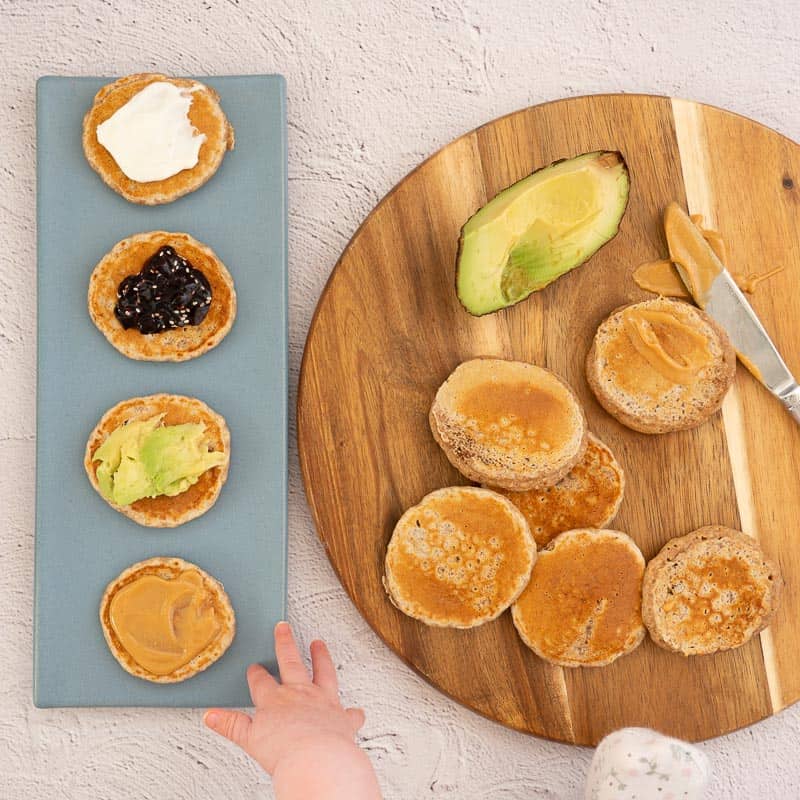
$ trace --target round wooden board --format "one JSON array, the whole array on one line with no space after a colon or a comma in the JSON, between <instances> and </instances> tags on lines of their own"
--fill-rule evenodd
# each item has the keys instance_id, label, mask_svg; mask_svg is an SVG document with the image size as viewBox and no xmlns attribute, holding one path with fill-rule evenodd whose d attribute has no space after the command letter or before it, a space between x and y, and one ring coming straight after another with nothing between
<instances>
[{"instance_id":1,"label":"round wooden board","mask_svg":"<svg viewBox=\"0 0 800 800\"><path fill-rule=\"evenodd\" d=\"M307 495L321 539L348 594L381 639L434 686L474 710L515 729L558 740L590 745L621 725L645 725L692 741L713 737L764 718L800 698L800 555L796 543L800 513L800 430L776 401L741 367L721 413L696 430L660 436L640 435L621 426L598 406L586 384L582 364L597 324L615 307L647 297L630 279L635 265L666 254L660 212L674 199L723 233L730 250L730 269L747 273L780 264L786 269L761 287L751 302L796 376L800 374L800 191L800 146L751 120L711 107L662 97L610 95L563 100L527 109L496 120L452 142L411 173L374 209L345 250L320 300L306 344L298 404L299 448ZM738 651L688 659L663 651L648 640L632 654L600 669L563 669L541 662L517 637L509 615L469 632L429 628L399 613L386 598L381 582L386 544L401 513L432 489L466 482L448 463L431 436L426 418L437 387L460 361L479 355L500 355L546 366L568 379L583 401L590 428L612 447L628 475L626 497L613 527L629 532L649 559L672 537L715 522L754 533L781 566L787 585L782 608L770 628ZM460 227L470 215L503 188L554 160L597 149L622 150L631 172L630 202L617 237L584 265L513 308L477 319L464 312L454 292L454 265Z\"/></svg>"}]
</instances>

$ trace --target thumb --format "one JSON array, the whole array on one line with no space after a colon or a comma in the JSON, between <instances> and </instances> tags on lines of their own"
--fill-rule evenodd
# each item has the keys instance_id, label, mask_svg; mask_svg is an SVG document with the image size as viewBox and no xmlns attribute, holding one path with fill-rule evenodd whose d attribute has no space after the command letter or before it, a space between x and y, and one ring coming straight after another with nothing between
<instances>
[{"instance_id":1,"label":"thumb","mask_svg":"<svg viewBox=\"0 0 800 800\"><path fill-rule=\"evenodd\" d=\"M365 723L365 714L362 708L347 708L345 712L352 726L354 736Z\"/></svg>"},{"instance_id":2,"label":"thumb","mask_svg":"<svg viewBox=\"0 0 800 800\"><path fill-rule=\"evenodd\" d=\"M203 717L205 725L240 747L245 748L249 734L251 719L248 715L242 712L225 709L209 709Z\"/></svg>"}]
</instances>

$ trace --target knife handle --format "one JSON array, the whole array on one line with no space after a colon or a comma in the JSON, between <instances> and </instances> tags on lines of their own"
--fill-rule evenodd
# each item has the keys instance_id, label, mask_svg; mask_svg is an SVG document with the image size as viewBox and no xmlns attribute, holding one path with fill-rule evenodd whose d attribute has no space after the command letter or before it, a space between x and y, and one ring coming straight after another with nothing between
<instances>
[{"instance_id":1,"label":"knife handle","mask_svg":"<svg viewBox=\"0 0 800 800\"><path fill-rule=\"evenodd\" d=\"M789 390L781 394L780 398L789 412L798 424L800 424L800 386L795 383Z\"/></svg>"}]
</instances>

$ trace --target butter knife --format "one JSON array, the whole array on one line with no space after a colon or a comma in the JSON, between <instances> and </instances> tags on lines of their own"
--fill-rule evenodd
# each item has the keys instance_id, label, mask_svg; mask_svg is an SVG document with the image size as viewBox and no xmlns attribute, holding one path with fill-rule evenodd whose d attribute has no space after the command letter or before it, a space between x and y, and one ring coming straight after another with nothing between
<instances>
[{"instance_id":1,"label":"butter knife","mask_svg":"<svg viewBox=\"0 0 800 800\"><path fill-rule=\"evenodd\" d=\"M674 202L665 209L665 226L670 256L690 294L698 305L726 330L741 362L765 387L781 401L795 420L800 424L800 387L788 368L747 300L729 272L683 209Z\"/></svg>"}]
</instances>

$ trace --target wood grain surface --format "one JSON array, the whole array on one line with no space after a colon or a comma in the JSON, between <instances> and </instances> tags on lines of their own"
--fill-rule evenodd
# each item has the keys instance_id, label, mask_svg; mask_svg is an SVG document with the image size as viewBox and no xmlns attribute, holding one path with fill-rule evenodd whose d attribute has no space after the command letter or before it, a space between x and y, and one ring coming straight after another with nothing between
<instances>
[{"instance_id":1,"label":"wood grain surface","mask_svg":"<svg viewBox=\"0 0 800 800\"><path fill-rule=\"evenodd\" d=\"M307 495L321 539L347 593L380 637L431 684L477 712L519 730L567 742L592 745L612 729L641 724L694 741L712 737L764 718L800 698L800 553L795 542L800 524L800 431L781 407L741 366L722 412L698 429L659 436L640 435L619 425L595 402L583 376L583 361L598 323L617 306L649 297L632 282L631 273L638 264L667 254L660 214L672 199L702 214L725 235L732 268L746 273L781 264L786 270L760 287L751 302L795 374L800 374L800 248L800 146L751 120L708 106L653 96L605 95L559 101L510 114L456 140L413 171L374 209L343 253L320 300L306 344L298 402L299 451ZM626 471L627 493L613 527L630 533L649 559L671 538L712 522L750 531L781 566L787 585L783 605L770 629L739 650L687 660L646 642L633 653L601 669L564 669L545 664L521 643L508 615L470 632L429 628L401 614L388 601L381 584L385 548L397 518L429 490L466 482L449 464L428 431L427 414L436 389L459 362L481 354L527 360L555 370L572 384L584 405L591 430L609 444ZM596 149L622 150L631 174L630 202L617 237L587 263L513 308L474 319L461 308L454 290L454 265L460 225L498 191L551 161Z\"/></svg>"}]
</instances>

